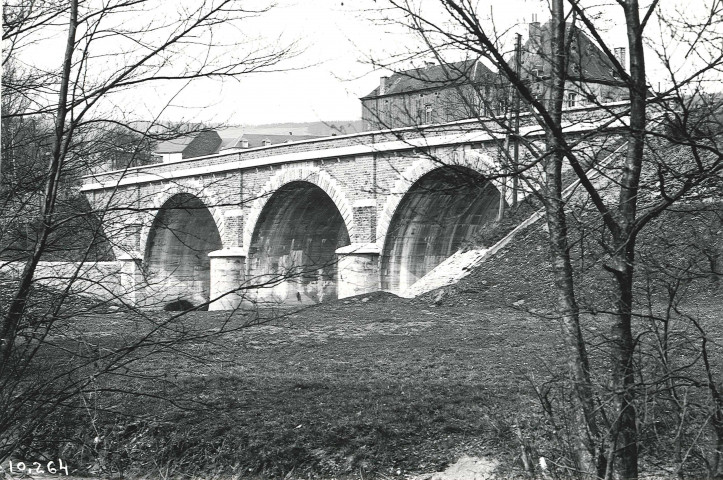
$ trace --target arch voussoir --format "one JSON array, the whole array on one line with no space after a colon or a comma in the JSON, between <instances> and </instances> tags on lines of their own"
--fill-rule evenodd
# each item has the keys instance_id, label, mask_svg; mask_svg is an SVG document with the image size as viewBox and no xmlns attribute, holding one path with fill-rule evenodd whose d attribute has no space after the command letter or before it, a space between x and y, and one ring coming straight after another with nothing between
<instances>
[{"instance_id":1,"label":"arch voussoir","mask_svg":"<svg viewBox=\"0 0 723 480\"><path fill-rule=\"evenodd\" d=\"M496 163L485 154L466 155L460 154L449 158L443 162L437 161L426 157L418 159L403 172L395 183L379 215L376 234L377 242L383 244L386 239L393 216L404 197L416 182L425 175L435 170L449 166L457 166L464 167L483 175L487 175L490 167Z\"/></svg>"},{"instance_id":2,"label":"arch voussoir","mask_svg":"<svg viewBox=\"0 0 723 480\"><path fill-rule=\"evenodd\" d=\"M167 183L157 192L153 195L152 199L153 211L149 213L147 221L144 221L141 230L139 246L139 253L144 256L148 240L148 238L153 224L160 210L174 197L181 194L185 194L190 195L200 200L209 211L213 219L220 237L225 240L225 225L222 209L218 207L218 198L211 188L204 187L201 181L192 181L187 185L175 183Z\"/></svg>"},{"instance_id":3,"label":"arch voussoir","mask_svg":"<svg viewBox=\"0 0 723 480\"><path fill-rule=\"evenodd\" d=\"M244 247L249 247L257 223L263 209L276 191L285 185L294 182L307 182L320 188L332 199L343 219L349 235L356 230L351 205L342 189L329 173L316 167L299 167L286 169L268 180L257 196L245 222L242 242Z\"/></svg>"}]
</instances>

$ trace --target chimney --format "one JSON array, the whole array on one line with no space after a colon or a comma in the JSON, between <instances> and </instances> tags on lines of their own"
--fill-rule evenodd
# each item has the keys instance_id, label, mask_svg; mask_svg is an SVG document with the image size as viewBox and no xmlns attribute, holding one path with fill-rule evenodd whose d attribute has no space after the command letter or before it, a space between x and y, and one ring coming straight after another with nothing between
<instances>
[{"instance_id":1,"label":"chimney","mask_svg":"<svg viewBox=\"0 0 723 480\"><path fill-rule=\"evenodd\" d=\"M532 14L532 20L529 24L529 40L535 45L539 47L540 40L541 36L541 31L540 24L537 19L537 14Z\"/></svg>"},{"instance_id":2,"label":"chimney","mask_svg":"<svg viewBox=\"0 0 723 480\"><path fill-rule=\"evenodd\" d=\"M385 95L386 93L386 85L388 78L389 77L383 76L381 78L380 76L379 91L379 95Z\"/></svg>"},{"instance_id":3,"label":"chimney","mask_svg":"<svg viewBox=\"0 0 723 480\"><path fill-rule=\"evenodd\" d=\"M625 71L627 71L626 52L626 48L624 47L618 47L614 49L614 53L615 57L618 61Z\"/></svg>"}]
</instances>

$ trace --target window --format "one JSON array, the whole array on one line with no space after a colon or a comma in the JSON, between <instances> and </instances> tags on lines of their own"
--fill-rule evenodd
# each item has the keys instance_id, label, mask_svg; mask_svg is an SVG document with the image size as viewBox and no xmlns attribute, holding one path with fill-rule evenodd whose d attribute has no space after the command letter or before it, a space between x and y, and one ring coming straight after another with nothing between
<instances>
[{"instance_id":1,"label":"window","mask_svg":"<svg viewBox=\"0 0 723 480\"><path fill-rule=\"evenodd\" d=\"M426 104L428 105L425 105L425 113L424 122L428 124L432 122L432 111L433 113L432 107L430 104Z\"/></svg>"},{"instance_id":2,"label":"window","mask_svg":"<svg viewBox=\"0 0 723 480\"><path fill-rule=\"evenodd\" d=\"M577 97L577 93L573 92L569 92L571 93L568 93L567 104L568 107L572 107L576 106Z\"/></svg>"}]
</instances>

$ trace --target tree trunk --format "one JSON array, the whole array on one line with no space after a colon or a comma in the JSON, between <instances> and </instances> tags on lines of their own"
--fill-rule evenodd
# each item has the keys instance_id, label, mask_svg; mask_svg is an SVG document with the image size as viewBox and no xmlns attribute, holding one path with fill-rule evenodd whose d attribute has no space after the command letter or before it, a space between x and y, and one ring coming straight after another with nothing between
<instances>
[{"instance_id":1,"label":"tree trunk","mask_svg":"<svg viewBox=\"0 0 723 480\"><path fill-rule=\"evenodd\" d=\"M622 252L614 259L617 290L617 311L612 329L612 356L613 370L612 387L616 397L615 405L617 414L616 419L611 430L611 445L617 445L616 454L620 478L625 480L636 479L638 475L638 455L636 413L634 404L635 394L635 385L633 357L634 353L634 341L631 322L632 318L632 296L633 266L632 259L627 257L629 252L631 257L634 248L631 244L628 248L621 246ZM609 477L612 472L605 476Z\"/></svg>"},{"instance_id":2,"label":"tree trunk","mask_svg":"<svg viewBox=\"0 0 723 480\"><path fill-rule=\"evenodd\" d=\"M46 247L48 238L53 228L53 218L65 153L67 148L65 130L66 132L67 104L73 53L75 49L78 9L78 0L72 0L71 5L69 23L58 104L55 122L55 135L52 153L46 174L46 183L43 202L40 212L42 226L31 257L26 264L21 275L18 289L12 300L4 319L0 339L0 374L4 374L13 349L15 339L20 322L26 307L26 301L29 296L35 270Z\"/></svg>"},{"instance_id":3,"label":"tree trunk","mask_svg":"<svg viewBox=\"0 0 723 480\"><path fill-rule=\"evenodd\" d=\"M618 441L617 459L620 469L619 476L624 479L636 479L638 475L637 427L636 423L633 356L635 345L632 331L633 291L635 253L635 226L637 211L639 187L645 141L647 88L645 74L645 63L642 39L642 28L637 0L620 2L625 14L628 43L630 52L630 132L627 152L623 164L618 205L618 228L612 234L613 251L610 268L614 274L617 297L616 312L613 328L613 386L616 396L617 417L612 429Z\"/></svg>"},{"instance_id":4,"label":"tree trunk","mask_svg":"<svg viewBox=\"0 0 723 480\"><path fill-rule=\"evenodd\" d=\"M575 296L573 273L569 252L568 235L562 190L562 178L561 173L564 154L556 136L548 128L547 139L547 147L550 154L545 163L545 186L544 199L549 236L552 270L557 293L557 309L562 321L567 352L568 365L574 386L574 391L577 402L574 414L573 437L576 467L584 476L595 477L596 444L599 436L594 411L592 390L589 372L589 364L579 319L579 311ZM553 120L557 125L561 124L566 62L564 37L565 33L562 0L553 0L551 38L552 76L547 89L549 93L548 110Z\"/></svg>"}]
</instances>

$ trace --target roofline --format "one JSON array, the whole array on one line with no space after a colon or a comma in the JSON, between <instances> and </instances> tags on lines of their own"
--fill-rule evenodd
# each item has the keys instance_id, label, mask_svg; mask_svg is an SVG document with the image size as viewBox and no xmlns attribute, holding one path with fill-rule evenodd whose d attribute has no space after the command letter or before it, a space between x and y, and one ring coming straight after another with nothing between
<instances>
[{"instance_id":1,"label":"roofline","mask_svg":"<svg viewBox=\"0 0 723 480\"><path fill-rule=\"evenodd\" d=\"M456 86L473 85L481 85L494 84L494 82L484 82L480 81L470 82L461 81L458 83L450 83L432 87L429 87L401 92L379 95L367 95L363 97L359 97L360 100L374 99L379 98L390 97L399 95L404 94L420 92L425 92L429 91L440 90ZM498 74L496 72L492 72L493 76Z\"/></svg>"}]
</instances>

